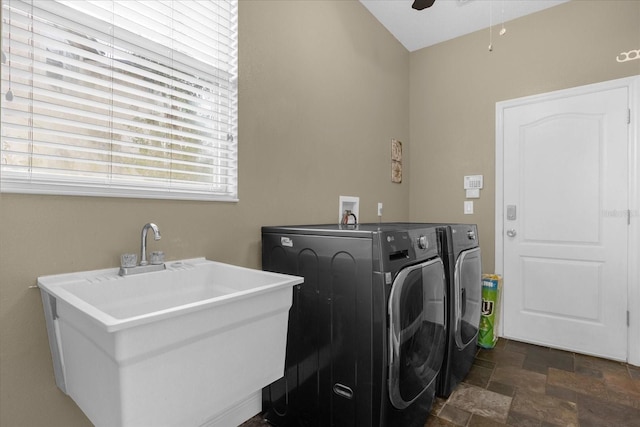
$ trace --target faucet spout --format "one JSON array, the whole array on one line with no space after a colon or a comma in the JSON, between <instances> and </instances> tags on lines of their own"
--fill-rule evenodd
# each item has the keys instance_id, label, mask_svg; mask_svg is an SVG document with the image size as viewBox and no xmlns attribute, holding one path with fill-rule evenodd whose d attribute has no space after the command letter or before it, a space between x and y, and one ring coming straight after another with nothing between
<instances>
[{"instance_id":1,"label":"faucet spout","mask_svg":"<svg viewBox=\"0 0 640 427\"><path fill-rule=\"evenodd\" d=\"M148 230L151 229L154 234L154 240L160 240L161 238L160 232L158 226L153 223L148 223L143 226L141 237L141 250L140 265L143 266L148 264L146 257L146 243Z\"/></svg>"}]
</instances>

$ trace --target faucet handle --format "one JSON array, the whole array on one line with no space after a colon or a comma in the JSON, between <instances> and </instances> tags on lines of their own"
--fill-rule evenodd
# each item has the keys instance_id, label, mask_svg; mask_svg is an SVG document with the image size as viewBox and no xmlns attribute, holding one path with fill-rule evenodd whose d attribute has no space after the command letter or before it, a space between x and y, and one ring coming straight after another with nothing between
<instances>
[{"instance_id":1,"label":"faucet handle","mask_svg":"<svg viewBox=\"0 0 640 427\"><path fill-rule=\"evenodd\" d=\"M137 264L137 255L134 253L126 253L121 255L121 267L135 267Z\"/></svg>"},{"instance_id":2,"label":"faucet handle","mask_svg":"<svg viewBox=\"0 0 640 427\"><path fill-rule=\"evenodd\" d=\"M150 264L155 265L163 264L164 262L164 252L162 251L152 251L150 255Z\"/></svg>"}]
</instances>

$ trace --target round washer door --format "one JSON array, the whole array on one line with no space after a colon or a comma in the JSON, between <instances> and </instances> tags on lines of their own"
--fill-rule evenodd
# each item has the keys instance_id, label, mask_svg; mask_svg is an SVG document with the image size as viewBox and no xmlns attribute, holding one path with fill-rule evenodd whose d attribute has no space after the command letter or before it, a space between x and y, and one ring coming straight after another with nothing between
<instances>
[{"instance_id":1,"label":"round washer door","mask_svg":"<svg viewBox=\"0 0 640 427\"><path fill-rule=\"evenodd\" d=\"M454 311L455 339L457 347L461 349L476 341L480 324L482 296L481 261L480 247L461 252L456 262L454 273L454 303L455 309Z\"/></svg>"},{"instance_id":2,"label":"round washer door","mask_svg":"<svg viewBox=\"0 0 640 427\"><path fill-rule=\"evenodd\" d=\"M443 360L445 349L445 285L444 266L439 257L435 259L403 269L394 280L388 301L389 327L389 379L388 384L390 401L396 409L405 409L426 390L435 381Z\"/></svg>"}]
</instances>

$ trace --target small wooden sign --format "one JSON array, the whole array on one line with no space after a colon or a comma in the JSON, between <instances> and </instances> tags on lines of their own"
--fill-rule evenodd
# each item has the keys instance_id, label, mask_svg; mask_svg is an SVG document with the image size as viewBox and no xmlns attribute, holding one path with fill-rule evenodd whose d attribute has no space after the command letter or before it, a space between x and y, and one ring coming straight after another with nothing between
<instances>
[{"instance_id":1,"label":"small wooden sign","mask_svg":"<svg viewBox=\"0 0 640 427\"><path fill-rule=\"evenodd\" d=\"M394 139L391 139L391 181L395 183L402 183L402 142Z\"/></svg>"}]
</instances>

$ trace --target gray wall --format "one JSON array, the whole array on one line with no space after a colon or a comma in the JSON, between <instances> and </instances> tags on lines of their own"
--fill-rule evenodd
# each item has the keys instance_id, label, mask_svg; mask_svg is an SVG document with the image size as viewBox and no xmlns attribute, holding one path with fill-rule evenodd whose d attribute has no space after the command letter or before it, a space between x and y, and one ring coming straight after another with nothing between
<instances>
[{"instance_id":1,"label":"gray wall","mask_svg":"<svg viewBox=\"0 0 640 427\"><path fill-rule=\"evenodd\" d=\"M41 275L117 266L120 252L138 251L141 227L150 220L159 224L163 238L158 243L149 238L149 248L164 250L170 259L200 256L250 267L260 268L260 227L264 225L313 222L337 222L339 195L360 196L362 221L377 221L376 202L384 202L386 220L408 220L409 183L392 184L390 180L390 139L409 140L409 53L378 23L360 3L352 1L241 1L239 12L239 73L239 203L217 203L0 194L0 426L81 426L90 424L73 402L55 387L39 292L28 288Z\"/></svg>"},{"instance_id":2,"label":"gray wall","mask_svg":"<svg viewBox=\"0 0 640 427\"><path fill-rule=\"evenodd\" d=\"M453 221L478 223L480 232L484 272L494 272L495 164L495 103L500 101L640 74L640 60L618 63L615 58L619 53L640 48L640 1L590 1L575 0L507 23L504 37L497 34L501 26L494 27L493 52L488 52L489 32L484 30L411 53L410 70L410 140L411 144L410 207L410 220ZM463 215L463 175L484 174L484 185L480 199L475 199L473 215Z\"/></svg>"}]
</instances>

